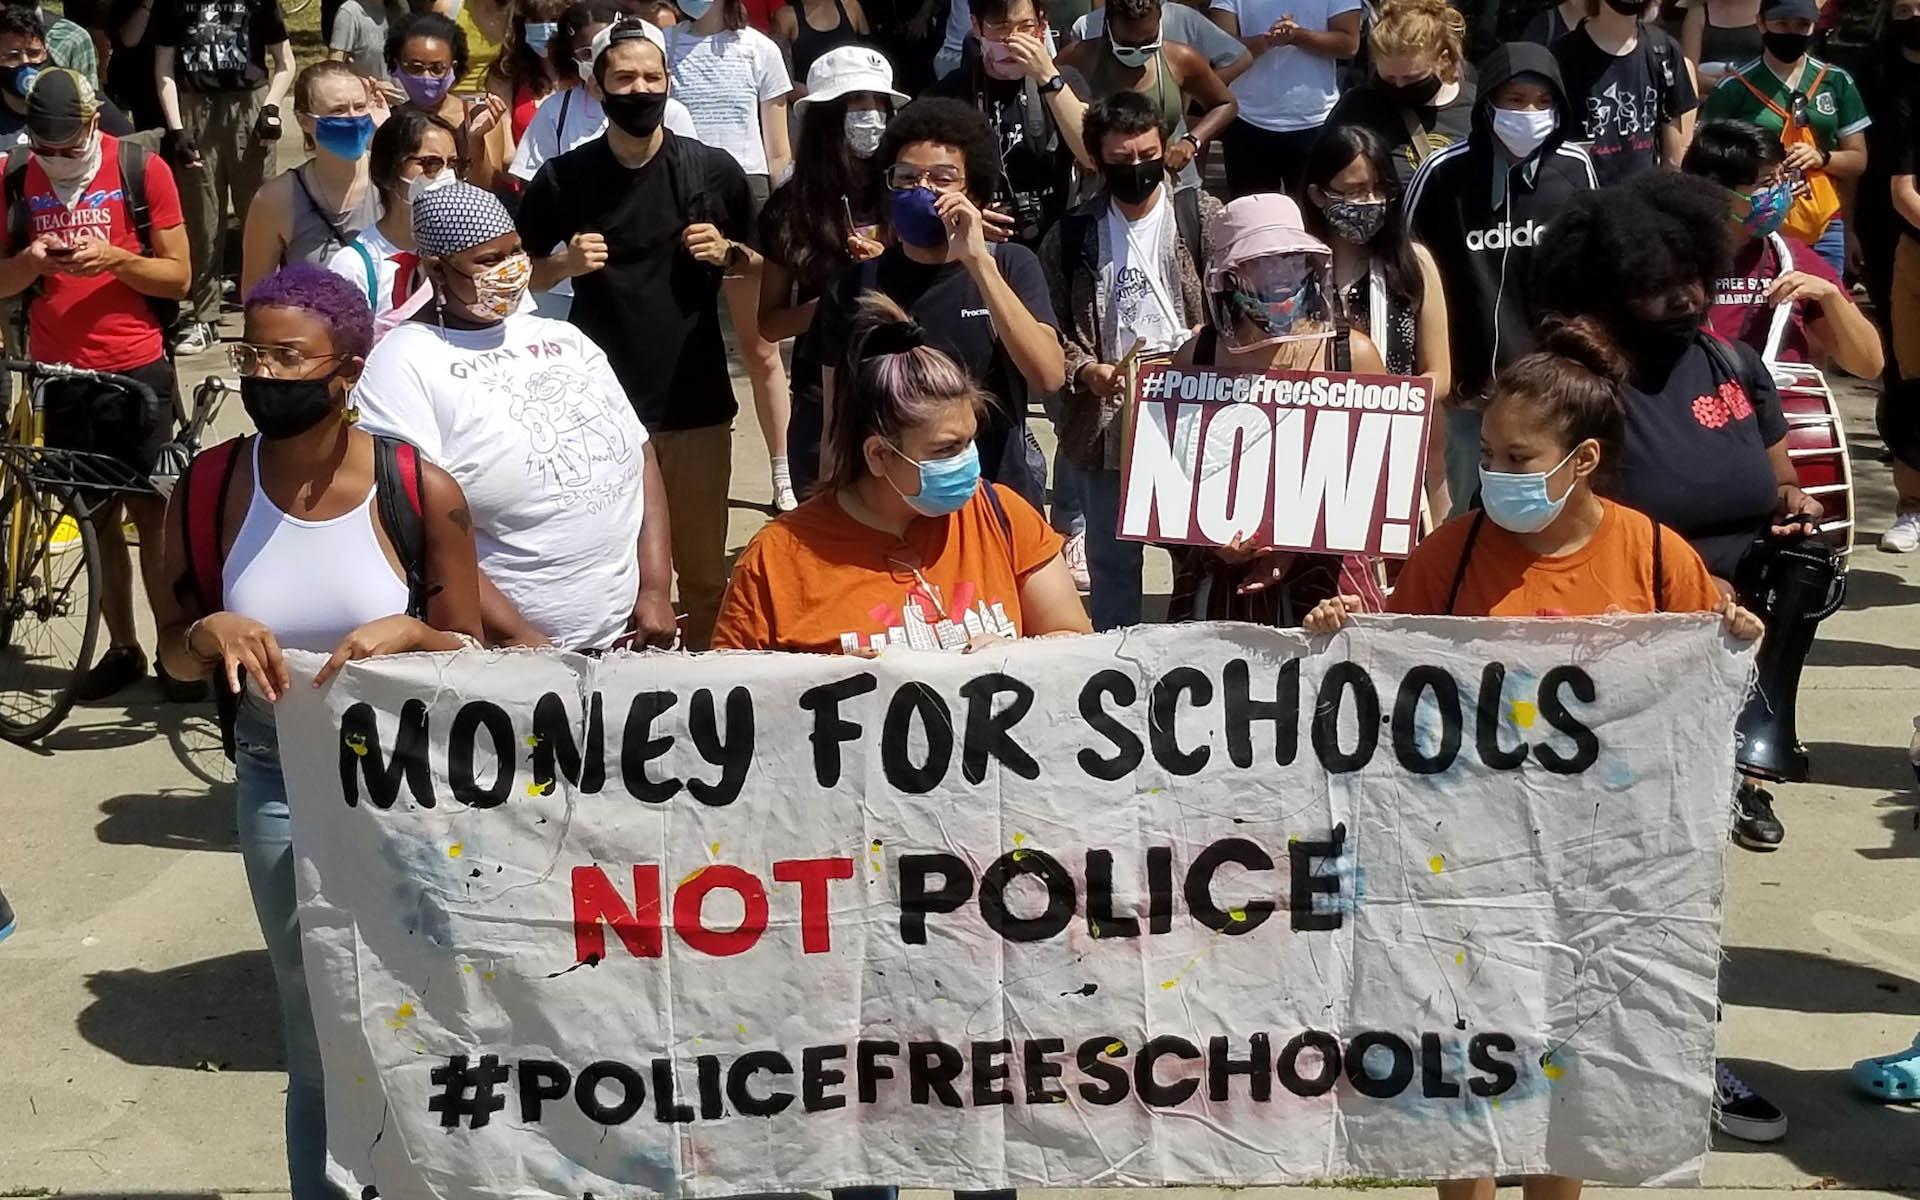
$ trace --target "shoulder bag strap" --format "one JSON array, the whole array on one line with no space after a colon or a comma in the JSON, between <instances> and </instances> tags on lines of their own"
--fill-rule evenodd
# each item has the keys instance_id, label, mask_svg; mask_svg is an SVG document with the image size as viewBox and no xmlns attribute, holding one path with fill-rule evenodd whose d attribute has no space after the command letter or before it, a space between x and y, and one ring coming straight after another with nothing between
<instances>
[{"instance_id":1,"label":"shoulder bag strap","mask_svg":"<svg viewBox=\"0 0 1920 1200\"><path fill-rule=\"evenodd\" d=\"M376 502L382 523L392 541L405 573L409 600L408 615L423 619L426 607L425 584L425 539L423 515L423 498L417 451L411 444L390 437L375 435L375 482Z\"/></svg>"},{"instance_id":2,"label":"shoulder bag strap","mask_svg":"<svg viewBox=\"0 0 1920 1200\"><path fill-rule=\"evenodd\" d=\"M1762 352L1762 359L1770 365L1778 360L1781 347L1792 316L1793 302L1779 304L1774 308L1767 339ZM1767 245L1773 250L1779 267L1775 279L1793 269L1790 247L1777 231L1767 234Z\"/></svg>"},{"instance_id":3,"label":"shoulder bag strap","mask_svg":"<svg viewBox=\"0 0 1920 1200\"><path fill-rule=\"evenodd\" d=\"M1653 579L1653 592L1656 612L1667 612L1663 566L1663 551L1664 529L1658 521L1649 516L1653 537L1652 557Z\"/></svg>"},{"instance_id":4,"label":"shoulder bag strap","mask_svg":"<svg viewBox=\"0 0 1920 1200\"><path fill-rule=\"evenodd\" d=\"M380 304L377 268L370 252L359 238L355 238L347 247L355 252L361 261L365 273L366 292L370 309L376 313L380 311Z\"/></svg>"},{"instance_id":5,"label":"shoulder bag strap","mask_svg":"<svg viewBox=\"0 0 1920 1200\"><path fill-rule=\"evenodd\" d=\"M1473 550L1485 519L1484 510L1476 510L1473 515L1449 589L1445 608L1442 615L1454 615L1459 594L1467 574Z\"/></svg>"},{"instance_id":6,"label":"shoulder bag strap","mask_svg":"<svg viewBox=\"0 0 1920 1200\"><path fill-rule=\"evenodd\" d=\"M291 174L294 182L308 206L322 221L327 227L333 239L343 247L349 244L354 240L332 216L318 204L307 183L302 169L296 168Z\"/></svg>"}]
</instances>

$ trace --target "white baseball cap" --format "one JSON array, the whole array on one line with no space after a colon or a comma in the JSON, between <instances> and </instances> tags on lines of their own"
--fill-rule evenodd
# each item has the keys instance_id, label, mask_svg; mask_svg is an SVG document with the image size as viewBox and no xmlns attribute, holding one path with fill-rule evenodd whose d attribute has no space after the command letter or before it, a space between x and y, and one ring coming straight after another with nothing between
<instances>
[{"instance_id":1,"label":"white baseball cap","mask_svg":"<svg viewBox=\"0 0 1920 1200\"><path fill-rule=\"evenodd\" d=\"M597 32L591 42L592 62L596 65L615 40L625 41L643 38L656 46L665 61L668 51L665 37L661 30L650 22L640 18L629 16L623 16Z\"/></svg>"},{"instance_id":2,"label":"white baseball cap","mask_svg":"<svg viewBox=\"0 0 1920 1200\"><path fill-rule=\"evenodd\" d=\"M910 97L894 89L892 66L883 54L869 47L850 44L834 48L815 60L808 71L805 94L793 104L796 110L812 101L828 102L853 93L874 93L890 97L897 104L905 104Z\"/></svg>"}]
</instances>

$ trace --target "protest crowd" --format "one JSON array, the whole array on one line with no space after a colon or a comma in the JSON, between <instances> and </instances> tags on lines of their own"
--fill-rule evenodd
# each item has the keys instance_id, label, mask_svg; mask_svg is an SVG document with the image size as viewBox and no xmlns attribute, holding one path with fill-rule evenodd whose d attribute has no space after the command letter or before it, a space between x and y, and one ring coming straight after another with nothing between
<instances>
[{"instance_id":1,"label":"protest crowd","mask_svg":"<svg viewBox=\"0 0 1920 1200\"><path fill-rule=\"evenodd\" d=\"M874 656L890 645L965 651L997 639L1070 636L1142 623L1144 538L1124 535L1133 382L1146 362L1194 371L1415 377L1431 402L1423 463L1425 534L1407 557L1276 546L1252 536L1177 545L1168 621L1240 621L1328 634L1371 612L1516 617L1712 611L1739 640L1775 636L1746 581L1849 504L1799 478L1782 394L1805 367L1874 381L1899 504L1878 551L1920 551L1920 0L1564 0L921 0L324 0L325 60L298 64L279 0L69 0L62 15L0 5L0 136L9 137L0 289L23 314L20 356L142 379L154 405L82 378L48 390L47 440L150 469L174 422L175 357L208 351L232 279L245 326L225 343L255 435L206 449L163 505L128 502L143 590L159 629L150 659L135 630L134 560L118 519L102 522L109 646L84 680L83 699L104 699L154 672L170 698L216 693L233 723L243 857L280 991L289 1070L287 1149L294 1196L327 1196L321 1068L303 970L274 703L292 684L282 650L331 654L323 678L367 656L480 647L760 650ZM736 364L746 378L778 516L728 562ZM1788 1116L1722 1066L1714 1119L1726 1135L1764 1143L1787 1135ZM1729 781L1734 840L1771 851L1786 834L1760 774ZM1528 1196L1577 1196L1579 1181L1540 1176ZM1440 1183L1444 1197L1492 1195L1485 1179ZM294 137L305 160L272 175Z\"/></svg>"}]
</instances>

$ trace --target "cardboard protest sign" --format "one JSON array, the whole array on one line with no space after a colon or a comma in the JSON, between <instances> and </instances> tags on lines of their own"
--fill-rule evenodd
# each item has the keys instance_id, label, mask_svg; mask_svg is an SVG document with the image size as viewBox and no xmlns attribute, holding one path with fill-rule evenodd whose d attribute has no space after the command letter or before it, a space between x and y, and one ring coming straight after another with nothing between
<instances>
[{"instance_id":1,"label":"cardboard protest sign","mask_svg":"<svg viewBox=\"0 0 1920 1200\"><path fill-rule=\"evenodd\" d=\"M1138 378L1123 467L1119 537L1131 540L1222 546L1243 534L1252 544L1305 551L1406 557L1417 539L1426 445L1434 400L1427 378L1288 371L1246 372L1158 364L1143 366Z\"/></svg>"},{"instance_id":2,"label":"cardboard protest sign","mask_svg":"<svg viewBox=\"0 0 1920 1200\"><path fill-rule=\"evenodd\" d=\"M319 659L302 655L277 719L291 801L307 971L325 1063L330 1150L343 1184L393 1198L738 1194L872 1183L957 1187L1280 1183L1313 1179L1551 1172L1637 1184L1694 1178L1707 1149L1732 726L1752 655L1730 651L1710 617L1572 622L1384 618L1322 641L1253 626L1158 627L959 656L896 650L874 660L784 655L612 656L472 652L355 663L323 692L306 685Z\"/></svg>"}]
</instances>

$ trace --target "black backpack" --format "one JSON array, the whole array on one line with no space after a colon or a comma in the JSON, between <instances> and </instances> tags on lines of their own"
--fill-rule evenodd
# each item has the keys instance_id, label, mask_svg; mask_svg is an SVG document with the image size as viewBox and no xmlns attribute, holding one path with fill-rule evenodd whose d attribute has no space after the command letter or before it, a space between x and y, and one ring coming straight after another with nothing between
<instances>
[{"instance_id":1,"label":"black backpack","mask_svg":"<svg viewBox=\"0 0 1920 1200\"><path fill-rule=\"evenodd\" d=\"M150 257L153 253L151 212L145 188L145 175L152 151L142 144L120 139L117 143L117 162L123 194L142 253ZM6 237L10 251L17 254L32 241L32 221L25 195L25 178L31 154L26 146L14 146L7 151L4 172L0 177L0 197L6 205ZM143 296L161 329L168 330L177 322L181 307L180 301ZM24 310L43 289L42 280L36 280L22 293Z\"/></svg>"}]
</instances>

